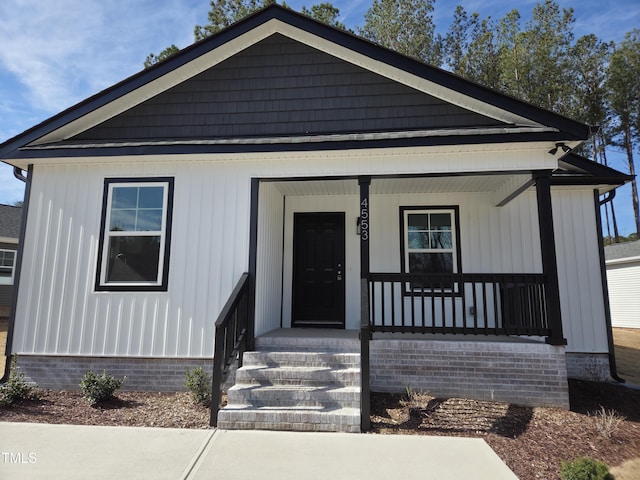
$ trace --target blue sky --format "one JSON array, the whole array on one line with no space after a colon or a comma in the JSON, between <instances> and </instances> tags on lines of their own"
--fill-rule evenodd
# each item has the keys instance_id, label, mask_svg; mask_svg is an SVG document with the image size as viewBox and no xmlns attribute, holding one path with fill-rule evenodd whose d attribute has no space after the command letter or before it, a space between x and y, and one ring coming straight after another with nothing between
<instances>
[{"instance_id":1,"label":"blue sky","mask_svg":"<svg viewBox=\"0 0 640 480\"><path fill-rule=\"evenodd\" d=\"M193 43L193 25L206 23L210 0L1 0L0 5L0 129L0 142L5 141L70 106L110 86L142 69L144 60L149 53L158 53L172 43L181 48ZM603 40L621 41L627 31L640 27L640 0L558 0L561 7L574 9L576 21L574 31L576 37L593 32ZM517 6L525 22L537 0L522 0L515 2L508 0L436 0L434 19L437 26L444 31L451 22L456 5L461 4L468 11L498 19ZM333 4L340 9L342 21L349 27L362 26L364 14L371 4L371 0L334 0ZM0 203L12 203L23 198L23 184L13 178L10 168L3 164L0 168ZM616 204L622 225L621 233L632 233L633 227L629 186L617 193ZM286 0L296 10L322 1ZM611 151L614 167L626 171L623 157Z\"/></svg>"}]
</instances>

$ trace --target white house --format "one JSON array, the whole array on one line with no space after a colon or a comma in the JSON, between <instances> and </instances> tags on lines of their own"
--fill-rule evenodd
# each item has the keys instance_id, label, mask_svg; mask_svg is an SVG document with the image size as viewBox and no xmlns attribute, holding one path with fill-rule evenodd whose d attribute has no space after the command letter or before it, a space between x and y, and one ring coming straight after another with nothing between
<instances>
[{"instance_id":1,"label":"white house","mask_svg":"<svg viewBox=\"0 0 640 480\"><path fill-rule=\"evenodd\" d=\"M606 270L607 276L612 326L624 328L640 328L640 241L636 241L610 245L605 247Z\"/></svg>"},{"instance_id":2,"label":"white house","mask_svg":"<svg viewBox=\"0 0 640 480\"><path fill-rule=\"evenodd\" d=\"M248 350L222 422L229 428L317 428L355 430L366 428L369 390L425 389L437 395L463 395L537 405L568 406L567 375L609 374L609 341L598 230L600 196L624 183L629 177L570 153L591 135L591 128L398 54L284 8L273 5L90 98L0 145L0 159L27 174L27 225L18 265L19 296L11 324L11 352L19 355L19 367L40 385L70 388L89 367L127 376L128 388L180 389L186 368L201 365L211 369L217 320L215 381L238 353ZM256 366L291 369L323 365L340 371L339 386L322 403L312 385L280 389L280 410L265 399L276 386L248 391L241 384L260 385ZM323 359L259 356L258 350L322 350ZM356 393L340 417L339 396Z\"/></svg>"}]
</instances>

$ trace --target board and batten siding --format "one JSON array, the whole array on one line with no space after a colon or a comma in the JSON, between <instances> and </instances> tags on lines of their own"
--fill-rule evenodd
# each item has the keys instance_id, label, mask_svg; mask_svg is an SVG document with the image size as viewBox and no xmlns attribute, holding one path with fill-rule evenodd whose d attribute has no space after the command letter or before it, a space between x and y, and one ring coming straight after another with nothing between
<instances>
[{"instance_id":1,"label":"board and batten siding","mask_svg":"<svg viewBox=\"0 0 640 480\"><path fill-rule=\"evenodd\" d=\"M601 273L596 223L596 214L593 201L593 190L568 189L554 189L552 193L554 224L563 328L563 332L568 341L566 351L570 353L578 352L591 353L608 353L608 348Z\"/></svg>"},{"instance_id":2,"label":"board and batten siding","mask_svg":"<svg viewBox=\"0 0 640 480\"><path fill-rule=\"evenodd\" d=\"M281 327L283 284L283 232L284 198L273 183L261 182L259 186L258 240L258 249L256 263L255 334L259 335Z\"/></svg>"},{"instance_id":3,"label":"board and batten siding","mask_svg":"<svg viewBox=\"0 0 640 480\"><path fill-rule=\"evenodd\" d=\"M222 163L205 169L199 164L154 164L134 163L93 166L60 166L36 168L33 177L23 265L23 280L19 295L14 348L17 354L39 354L168 357L212 357L214 326L217 315L242 273L248 269L250 181L247 173ZM175 188L168 292L95 292L94 288L104 177L137 177L142 176L175 176Z\"/></svg>"},{"instance_id":4,"label":"board and batten siding","mask_svg":"<svg viewBox=\"0 0 640 480\"><path fill-rule=\"evenodd\" d=\"M242 273L248 270L251 178L352 177L363 174L483 171L549 167L553 159L514 149L502 155L494 151L464 151L465 147L441 147L437 149L389 149L384 151L314 152L215 156L153 157L122 158L120 162L93 160L82 163L52 163L34 167L13 347L16 354L202 358L213 356L214 321ZM104 177L171 176L175 178L174 205L168 292L94 292ZM399 225L399 205L460 205L462 257L464 271L540 271L538 223L526 218L535 214L535 196L526 192L503 208L494 208L491 194L456 193L407 196L380 195L371 197L372 237L381 236L372 243L372 270L400 271L399 227L380 230L382 224ZM354 234L357 202L342 198L284 197L277 187L262 181L260 190L259 243L270 254L258 253L256 274L264 289L257 285L258 332L274 328L287 318L278 312L291 307L288 295L290 280L286 273L287 236L282 236L283 220L285 231L295 207L312 211L320 206L328 211L346 211L347 254L350 258L347 298L358 298L358 237ZM596 322L597 308L577 310L573 284L586 289L578 294L597 304L593 279L564 274L565 292L571 305L564 322ZM571 349L598 348L595 326L581 336L565 326ZM581 209L585 194L570 205L574 193L567 193L568 209ZM347 309L347 327L352 326L351 314L360 317L357 301ZM587 230L593 226L593 212L582 215ZM574 221L574 236L582 236L579 215ZM561 214L556 214L557 232L564 223ZM580 252L589 253L589 245L585 244ZM390 247L394 254L381 254ZM592 193L587 205L592 208Z\"/></svg>"},{"instance_id":5,"label":"board and batten siding","mask_svg":"<svg viewBox=\"0 0 640 480\"><path fill-rule=\"evenodd\" d=\"M640 328L640 257L634 257L632 258L611 260L607 262L606 269L611 312L612 326L620 328Z\"/></svg>"}]
</instances>

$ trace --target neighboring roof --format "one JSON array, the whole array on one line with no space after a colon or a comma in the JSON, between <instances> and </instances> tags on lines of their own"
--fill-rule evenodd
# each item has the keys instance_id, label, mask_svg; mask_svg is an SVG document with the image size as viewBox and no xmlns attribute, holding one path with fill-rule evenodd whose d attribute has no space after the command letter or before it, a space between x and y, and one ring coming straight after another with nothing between
<instances>
[{"instance_id":1,"label":"neighboring roof","mask_svg":"<svg viewBox=\"0 0 640 480\"><path fill-rule=\"evenodd\" d=\"M379 46L347 32L332 27L278 5L272 5L185 49L165 61L138 73L66 110L0 145L0 157L5 160L53 156L110 155L156 153L184 153L232 151L261 151L267 148L301 149L318 148L309 145L329 145L333 148L398 145L408 140L389 136L403 134L376 131L374 136L347 142L341 139L313 138L303 135L292 138L267 138L240 142L236 138L188 140L161 138L156 142L149 141L108 144L97 142L67 142L79 134L156 96L275 34L281 34L319 50L331 50L330 54L347 62L355 60L379 74L445 100L472 111L505 123L498 133L490 128L469 129L465 139L458 133L452 140L453 130L435 135L433 130L422 135L415 129L409 142L414 145L492 142L562 141L579 143L587 139L590 133L589 126L545 110Z\"/></svg>"},{"instance_id":2,"label":"neighboring roof","mask_svg":"<svg viewBox=\"0 0 640 480\"><path fill-rule=\"evenodd\" d=\"M604 247L605 260L608 262L636 257L640 259L640 240L636 240L637 241L619 243L610 245Z\"/></svg>"},{"instance_id":3,"label":"neighboring roof","mask_svg":"<svg viewBox=\"0 0 640 480\"><path fill-rule=\"evenodd\" d=\"M22 216L22 207L0 204L0 237L10 239L19 239Z\"/></svg>"}]
</instances>

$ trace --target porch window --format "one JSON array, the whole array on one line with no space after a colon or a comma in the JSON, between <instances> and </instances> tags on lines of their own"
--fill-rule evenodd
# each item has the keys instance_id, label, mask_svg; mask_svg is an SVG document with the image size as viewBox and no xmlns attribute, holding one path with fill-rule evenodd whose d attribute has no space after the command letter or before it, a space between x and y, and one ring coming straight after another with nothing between
<instances>
[{"instance_id":1,"label":"porch window","mask_svg":"<svg viewBox=\"0 0 640 480\"><path fill-rule=\"evenodd\" d=\"M0 249L0 285L13 285L15 267L16 251L4 249Z\"/></svg>"},{"instance_id":2,"label":"porch window","mask_svg":"<svg viewBox=\"0 0 640 480\"><path fill-rule=\"evenodd\" d=\"M433 289L452 288L453 279L445 275L459 272L458 263L457 216L457 208L440 208L418 209L402 207L403 235L403 268L405 273L425 275L425 277L413 280L411 287L415 289ZM438 274L430 278L426 276L431 274Z\"/></svg>"},{"instance_id":3,"label":"porch window","mask_svg":"<svg viewBox=\"0 0 640 480\"><path fill-rule=\"evenodd\" d=\"M101 233L101 247L99 255L96 290L127 290L138 291L167 290L169 247L172 211L173 178L134 178L130 179L105 179Z\"/></svg>"}]
</instances>

